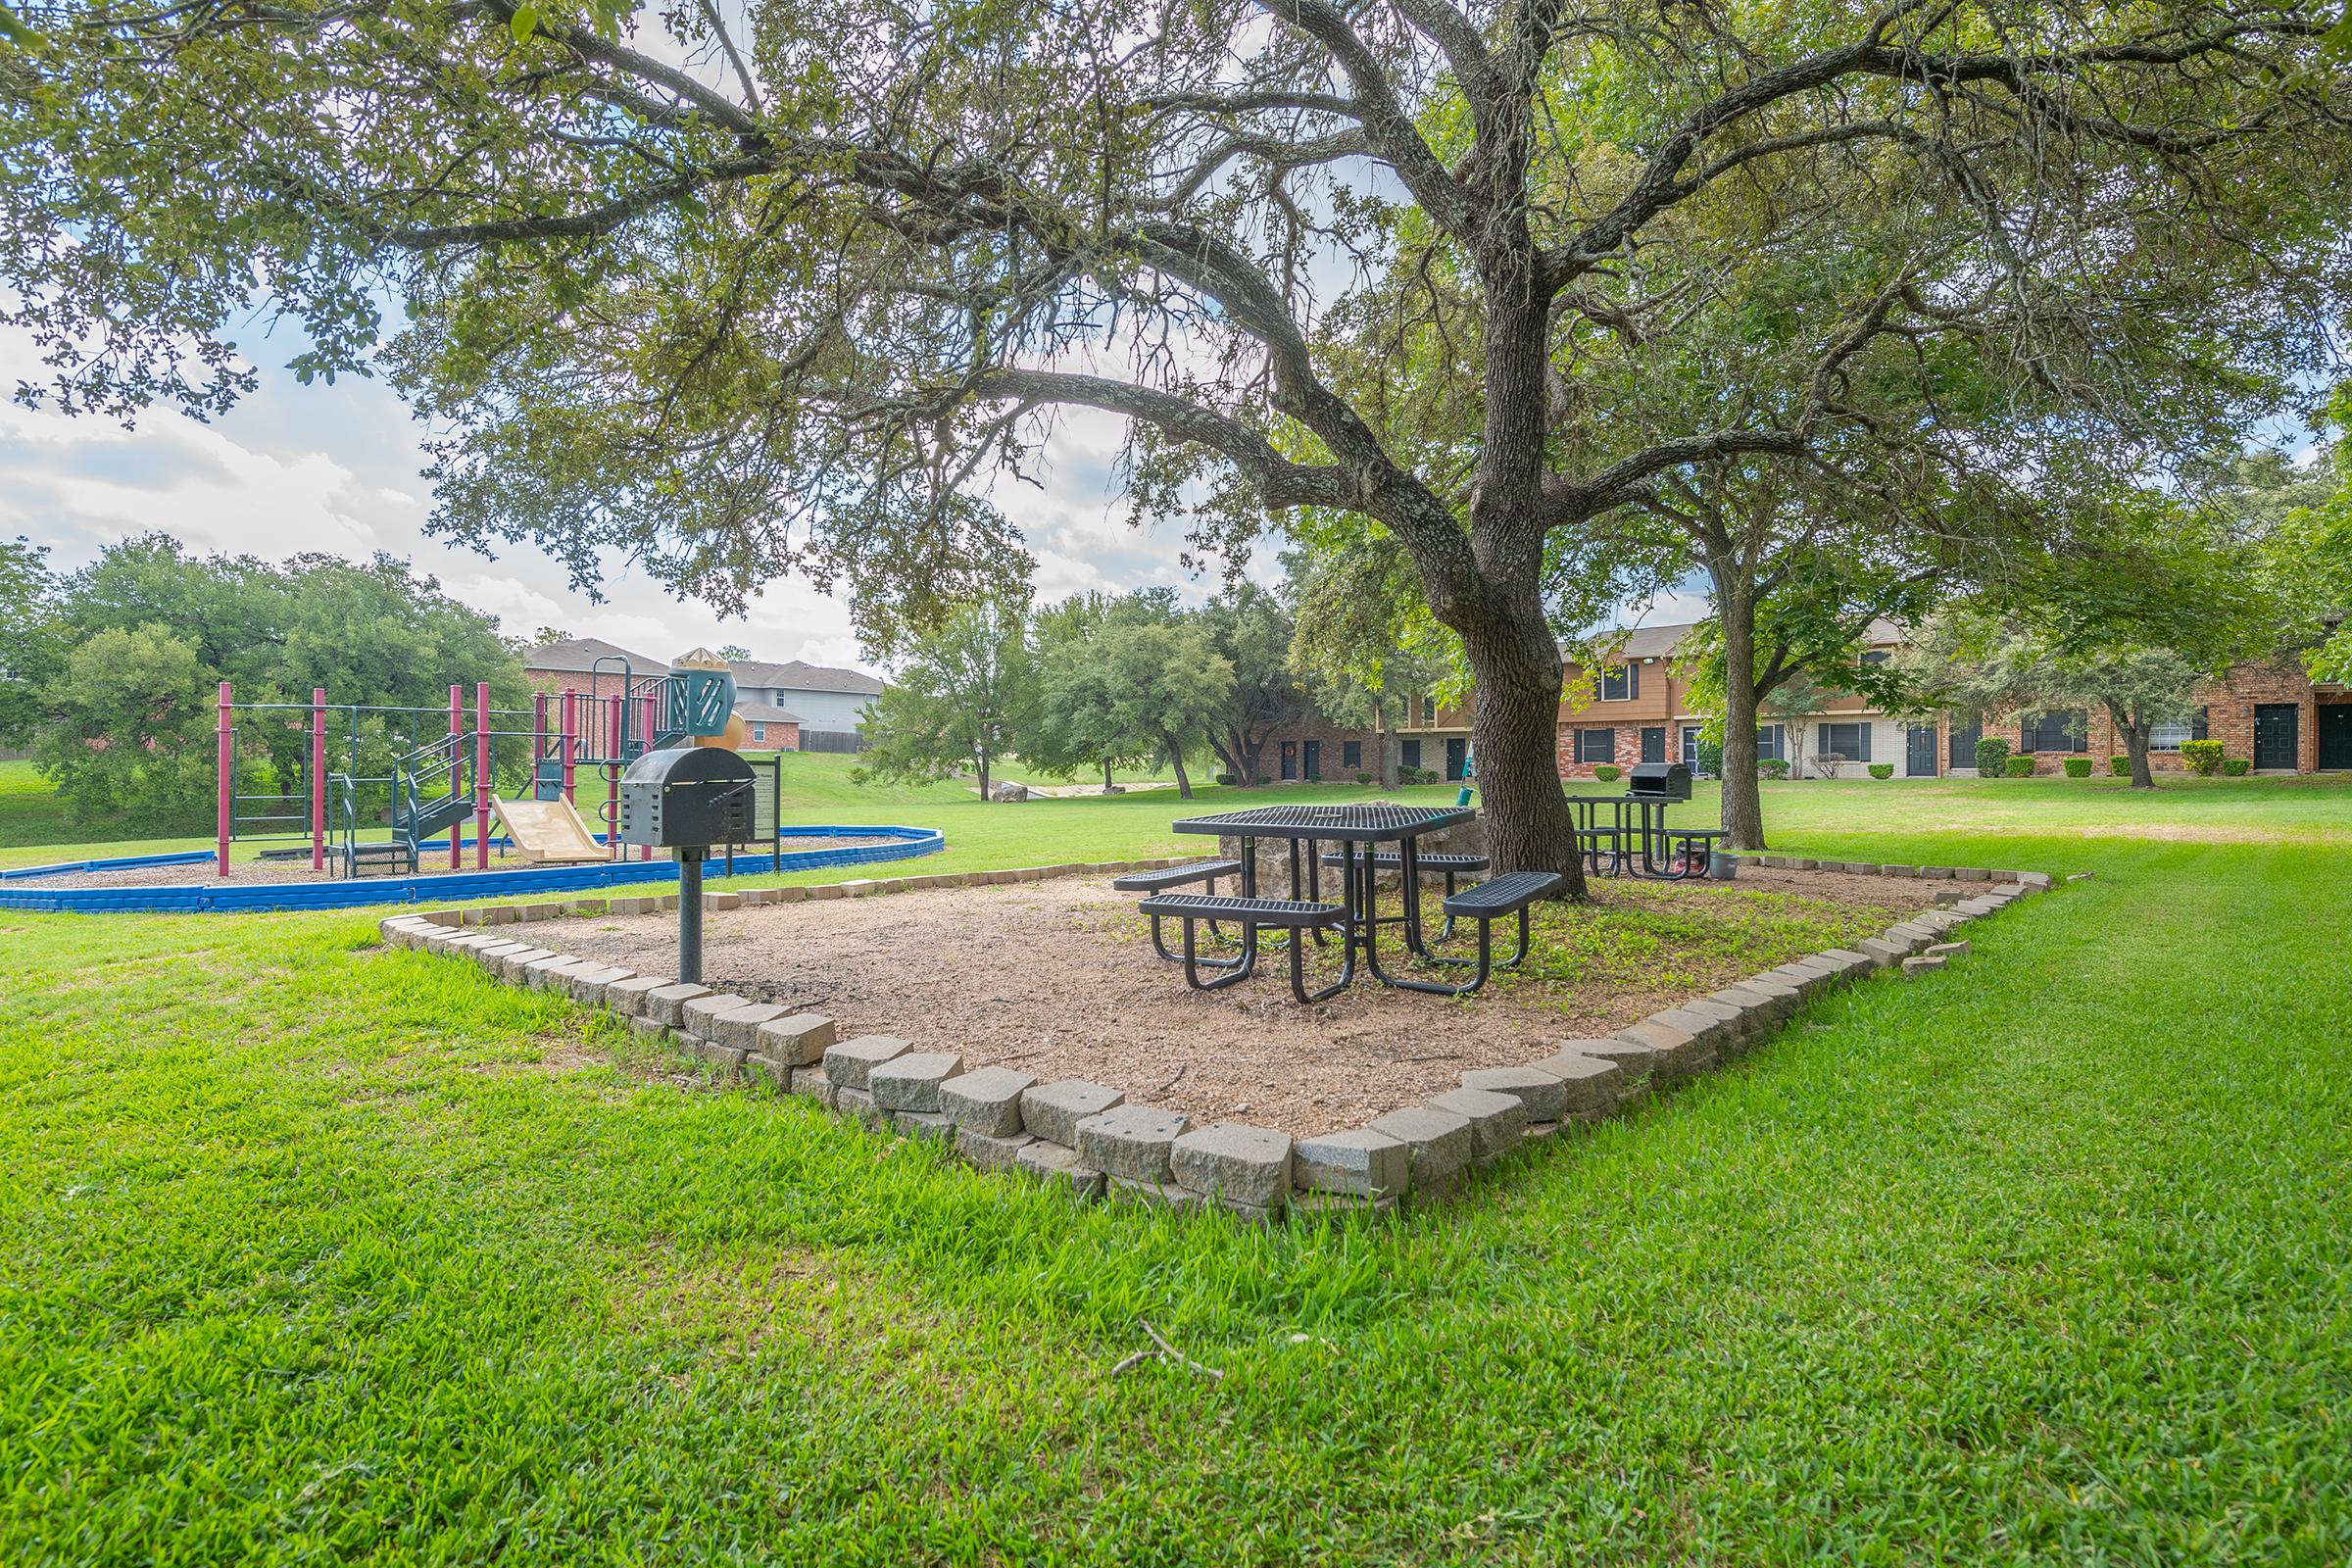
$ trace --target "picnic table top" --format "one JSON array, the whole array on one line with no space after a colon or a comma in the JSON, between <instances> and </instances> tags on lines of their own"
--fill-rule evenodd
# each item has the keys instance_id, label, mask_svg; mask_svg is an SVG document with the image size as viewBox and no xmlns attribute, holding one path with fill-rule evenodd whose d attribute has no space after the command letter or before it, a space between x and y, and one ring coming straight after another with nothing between
<instances>
[{"instance_id":1,"label":"picnic table top","mask_svg":"<svg viewBox=\"0 0 2352 1568\"><path fill-rule=\"evenodd\" d=\"M1331 806L1270 806L1179 820L1171 825L1176 832L1260 837L1363 842L1398 841L1473 819L1477 812L1468 807Z\"/></svg>"}]
</instances>

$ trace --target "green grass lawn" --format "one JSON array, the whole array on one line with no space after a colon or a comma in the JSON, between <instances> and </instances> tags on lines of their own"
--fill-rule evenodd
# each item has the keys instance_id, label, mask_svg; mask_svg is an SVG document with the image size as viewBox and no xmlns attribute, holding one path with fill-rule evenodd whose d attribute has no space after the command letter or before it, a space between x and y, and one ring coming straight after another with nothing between
<instances>
[{"instance_id":1,"label":"green grass lawn","mask_svg":"<svg viewBox=\"0 0 2352 1568\"><path fill-rule=\"evenodd\" d=\"M1915 1562L2342 1563L2352 1551L2352 789L2337 781L2198 780L2147 797L2062 780L1777 786L1767 808L1784 849L2096 872L1969 928L1975 951L1948 973L1834 995L1742 1065L1519 1162L1465 1202L1378 1224L1243 1230L1222 1219L1085 1210L832 1122L808 1103L649 1082L628 1043L557 1000L504 991L467 966L374 948L371 916L0 916L0 1561L62 1564L345 1562L1202 1563ZM948 790L856 793L831 759L803 759L794 798L825 815L943 825L953 868L1164 852L1170 797L989 806ZM1116 1377L1146 1318L1223 1382L1153 1361Z\"/></svg>"}]
</instances>

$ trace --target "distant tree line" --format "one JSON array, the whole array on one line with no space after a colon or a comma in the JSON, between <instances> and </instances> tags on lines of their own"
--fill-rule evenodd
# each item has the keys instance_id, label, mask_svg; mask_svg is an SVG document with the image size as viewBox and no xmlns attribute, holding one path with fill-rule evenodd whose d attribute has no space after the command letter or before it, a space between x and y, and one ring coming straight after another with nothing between
<instances>
[{"instance_id":1,"label":"distant tree line","mask_svg":"<svg viewBox=\"0 0 2352 1568\"><path fill-rule=\"evenodd\" d=\"M489 682L496 705L514 707L528 695L517 650L500 637L494 618L449 598L435 579L384 555L361 564L318 554L270 564L248 556L191 556L168 535L149 534L113 546L84 570L56 573L42 549L21 539L0 545L0 745L31 747L36 767L55 784L74 821L109 821L160 833L198 831L211 820L216 782L218 683L229 679L237 702L309 704L314 686L326 688L329 703L442 709L451 683ZM310 787L307 714L241 715L237 732L242 791L303 797ZM361 726L356 760L350 724L339 715L330 722L330 765L379 774L415 735L446 730L422 714L413 723L372 719Z\"/></svg>"},{"instance_id":2,"label":"distant tree line","mask_svg":"<svg viewBox=\"0 0 2352 1568\"><path fill-rule=\"evenodd\" d=\"M1348 674L1318 672L1294 656L1298 624L1288 595L1244 580L1197 609L1183 606L1168 588L1144 589L1123 596L1082 595L1040 608L999 598L959 612L912 645L904 665L866 714L863 779L940 779L970 770L986 796L1002 760L1015 756L1032 768L1056 777L1098 776L1110 787L1121 769L1170 768L1184 798L1194 792L1193 762L1213 756L1218 778L1246 787L1265 777L1268 742L1319 709L1341 723L1389 729L1397 708L1386 694ZM1394 757L1386 757L1384 782L1395 783Z\"/></svg>"}]
</instances>

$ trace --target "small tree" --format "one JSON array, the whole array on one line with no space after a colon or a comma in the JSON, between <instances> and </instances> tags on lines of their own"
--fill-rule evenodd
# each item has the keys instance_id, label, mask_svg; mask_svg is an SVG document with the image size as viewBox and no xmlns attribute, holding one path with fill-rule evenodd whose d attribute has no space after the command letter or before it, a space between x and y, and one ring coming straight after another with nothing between
<instances>
[{"instance_id":1,"label":"small tree","mask_svg":"<svg viewBox=\"0 0 2352 1568\"><path fill-rule=\"evenodd\" d=\"M63 651L53 601L58 582L46 565L47 550L21 537L13 541L0 541L0 745L19 746L31 734L41 712L39 695Z\"/></svg>"},{"instance_id":2,"label":"small tree","mask_svg":"<svg viewBox=\"0 0 2352 1568\"><path fill-rule=\"evenodd\" d=\"M946 779L965 765L976 768L982 800L990 799L992 765L1015 747L1036 716L1039 693L1035 661L1026 637L1026 615L1019 604L990 599L953 613L937 631L918 640L906 666L868 709L863 728L868 745L853 780Z\"/></svg>"},{"instance_id":3,"label":"small tree","mask_svg":"<svg viewBox=\"0 0 2352 1568\"><path fill-rule=\"evenodd\" d=\"M1279 730L1298 723L1307 710L1307 699L1289 666L1294 621L1277 596L1254 583L1243 579L1203 607L1199 617L1213 650L1229 665L1232 683L1229 694L1203 723L1206 741L1238 784L1252 785L1259 776L1259 758L1268 739Z\"/></svg>"}]
</instances>

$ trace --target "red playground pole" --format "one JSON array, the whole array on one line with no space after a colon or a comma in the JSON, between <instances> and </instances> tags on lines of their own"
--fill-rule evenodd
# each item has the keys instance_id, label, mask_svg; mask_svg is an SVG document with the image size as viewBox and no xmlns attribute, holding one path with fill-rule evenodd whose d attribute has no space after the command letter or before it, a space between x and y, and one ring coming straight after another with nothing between
<instances>
[{"instance_id":1,"label":"red playground pole","mask_svg":"<svg viewBox=\"0 0 2352 1568\"><path fill-rule=\"evenodd\" d=\"M217 875L228 877L233 787L234 744L231 714L231 682L224 680L219 683L218 704L218 795L217 817Z\"/></svg>"},{"instance_id":2,"label":"red playground pole","mask_svg":"<svg viewBox=\"0 0 2352 1568\"><path fill-rule=\"evenodd\" d=\"M311 806L314 872L324 868L325 803L324 767L325 754L325 691L323 687L315 687L311 759Z\"/></svg>"},{"instance_id":3,"label":"red playground pole","mask_svg":"<svg viewBox=\"0 0 2352 1568\"><path fill-rule=\"evenodd\" d=\"M476 716L474 793L476 831L476 869L488 869L490 742L489 686L485 681L476 684Z\"/></svg>"},{"instance_id":4,"label":"red playground pole","mask_svg":"<svg viewBox=\"0 0 2352 1568\"><path fill-rule=\"evenodd\" d=\"M574 689L565 688L561 697L562 794L566 804L575 804L575 727L577 719L577 698Z\"/></svg>"},{"instance_id":5,"label":"red playground pole","mask_svg":"<svg viewBox=\"0 0 2352 1568\"><path fill-rule=\"evenodd\" d=\"M461 736L463 731L463 702L461 685L453 684L450 688L449 747L451 762L450 788L454 792L457 787ZM450 870L456 871L462 868L462 823L453 823L450 832Z\"/></svg>"}]
</instances>

